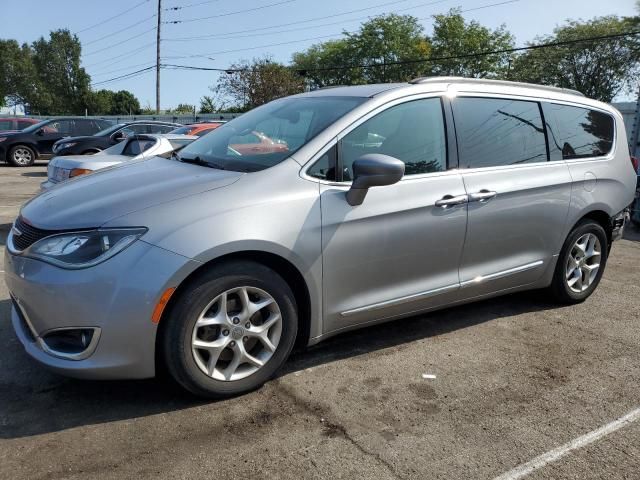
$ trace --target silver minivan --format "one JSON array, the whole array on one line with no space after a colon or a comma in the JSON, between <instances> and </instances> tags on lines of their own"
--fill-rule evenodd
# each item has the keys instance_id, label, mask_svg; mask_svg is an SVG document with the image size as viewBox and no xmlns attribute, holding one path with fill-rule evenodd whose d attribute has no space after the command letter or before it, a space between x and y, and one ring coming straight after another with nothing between
<instances>
[{"instance_id":1,"label":"silver minivan","mask_svg":"<svg viewBox=\"0 0 640 480\"><path fill-rule=\"evenodd\" d=\"M456 78L425 78L406 83L331 88L280 99L245 114L188 145L173 159L155 158L132 162L66 182L32 199L22 209L8 237L5 258L6 281L13 301L12 323L28 354L57 372L84 378L146 378L165 367L180 384L198 395L218 397L253 390L275 374L295 345L310 345L347 330L519 290L545 288L561 303L583 302L594 290L602 277L612 242L621 236L635 189L635 174L628 153L622 117L614 108L571 91L516 83Z\"/></svg>"}]
</instances>

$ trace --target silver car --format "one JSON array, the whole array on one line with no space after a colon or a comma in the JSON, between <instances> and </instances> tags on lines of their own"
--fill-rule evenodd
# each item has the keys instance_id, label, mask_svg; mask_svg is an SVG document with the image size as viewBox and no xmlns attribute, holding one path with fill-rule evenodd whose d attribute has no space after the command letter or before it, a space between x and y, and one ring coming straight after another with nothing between
<instances>
[{"instance_id":1,"label":"silver car","mask_svg":"<svg viewBox=\"0 0 640 480\"><path fill-rule=\"evenodd\" d=\"M199 137L177 134L139 134L130 137L106 149L91 155L71 155L54 157L48 164L47 173L47 180L41 184L41 189L46 190L66 180L91 173L98 170L134 160L159 156L169 157L172 153L179 150Z\"/></svg>"},{"instance_id":2,"label":"silver car","mask_svg":"<svg viewBox=\"0 0 640 480\"><path fill-rule=\"evenodd\" d=\"M8 237L5 262L6 282L13 298L12 323L28 354L57 372L84 378L142 378L155 376L157 367L166 368L181 385L198 395L220 397L255 389L278 371L295 345L310 345L347 330L519 290L545 288L561 303L579 303L591 295L602 277L612 241L621 235L635 187L635 175L629 157L622 118L614 108L571 91L513 83L452 78L427 78L405 83L332 88L279 99L243 115L186 146L174 160L151 158L89 175L39 195L24 206ZM272 141L253 145L254 131Z\"/></svg>"}]
</instances>

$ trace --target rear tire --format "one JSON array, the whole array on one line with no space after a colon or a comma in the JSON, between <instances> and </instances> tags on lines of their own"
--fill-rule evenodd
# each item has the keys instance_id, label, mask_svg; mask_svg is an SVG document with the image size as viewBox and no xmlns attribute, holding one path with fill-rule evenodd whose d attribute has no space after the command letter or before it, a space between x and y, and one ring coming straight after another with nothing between
<instances>
[{"instance_id":1,"label":"rear tire","mask_svg":"<svg viewBox=\"0 0 640 480\"><path fill-rule=\"evenodd\" d=\"M589 219L584 219L579 222L566 239L557 262L552 283L550 289L555 299L560 303L569 304L581 303L589 297L598 285L605 270L609 248L607 236L602 226L598 223Z\"/></svg>"},{"instance_id":2,"label":"rear tire","mask_svg":"<svg viewBox=\"0 0 640 480\"><path fill-rule=\"evenodd\" d=\"M34 163L36 158L36 154L34 150L28 146L22 145L16 145L10 149L8 158L8 162L12 165L18 167L25 167L32 166Z\"/></svg>"},{"instance_id":3,"label":"rear tire","mask_svg":"<svg viewBox=\"0 0 640 480\"><path fill-rule=\"evenodd\" d=\"M187 285L161 322L161 341L162 355L171 376L183 387L196 395L209 398L221 398L241 394L255 389L274 376L289 356L296 338L298 321L294 294L288 285L277 273L263 265L249 261L234 261L215 266Z\"/></svg>"}]
</instances>

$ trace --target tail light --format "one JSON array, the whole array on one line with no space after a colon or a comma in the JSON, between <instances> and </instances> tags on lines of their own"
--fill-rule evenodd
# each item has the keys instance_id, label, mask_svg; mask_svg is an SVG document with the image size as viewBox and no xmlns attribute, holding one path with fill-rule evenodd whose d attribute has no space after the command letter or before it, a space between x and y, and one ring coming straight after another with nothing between
<instances>
[{"instance_id":1,"label":"tail light","mask_svg":"<svg viewBox=\"0 0 640 480\"><path fill-rule=\"evenodd\" d=\"M639 161L637 157L631 156L630 159L634 169L636 173L639 173Z\"/></svg>"}]
</instances>

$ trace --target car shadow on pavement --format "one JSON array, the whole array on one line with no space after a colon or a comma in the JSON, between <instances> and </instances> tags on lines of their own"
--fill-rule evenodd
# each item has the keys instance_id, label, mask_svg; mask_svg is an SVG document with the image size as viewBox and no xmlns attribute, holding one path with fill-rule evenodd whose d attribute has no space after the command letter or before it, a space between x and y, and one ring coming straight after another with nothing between
<instances>
[{"instance_id":1,"label":"car shadow on pavement","mask_svg":"<svg viewBox=\"0 0 640 480\"><path fill-rule=\"evenodd\" d=\"M193 397L165 378L135 381L86 381L70 379L52 374L27 356L10 326L10 300L1 300L0 308L0 343L3 347L0 352L0 423L0 438L9 439L60 431L75 427L143 417L185 409L212 402ZM547 300L542 292L525 292L387 323L339 335L311 348L294 353L278 376L283 376L312 367L383 350L397 348L414 341L444 334L500 318L558 307Z\"/></svg>"},{"instance_id":2,"label":"car shadow on pavement","mask_svg":"<svg viewBox=\"0 0 640 480\"><path fill-rule=\"evenodd\" d=\"M640 241L640 226L636 226L635 224L631 223L625 228L624 232L623 239L633 241Z\"/></svg>"},{"instance_id":3,"label":"car shadow on pavement","mask_svg":"<svg viewBox=\"0 0 640 480\"><path fill-rule=\"evenodd\" d=\"M38 177L42 178L43 177L47 177L47 172L45 171L41 172L26 172L21 174L21 176L26 177Z\"/></svg>"}]
</instances>

